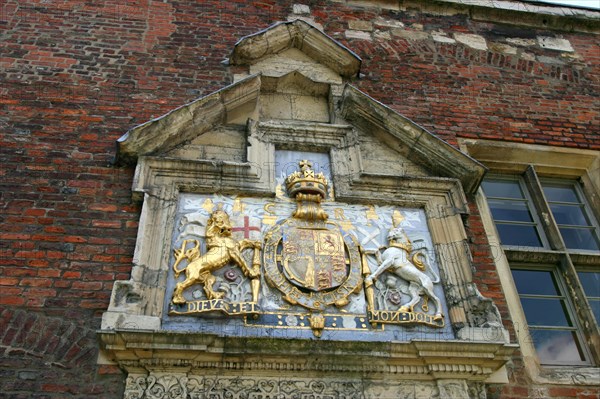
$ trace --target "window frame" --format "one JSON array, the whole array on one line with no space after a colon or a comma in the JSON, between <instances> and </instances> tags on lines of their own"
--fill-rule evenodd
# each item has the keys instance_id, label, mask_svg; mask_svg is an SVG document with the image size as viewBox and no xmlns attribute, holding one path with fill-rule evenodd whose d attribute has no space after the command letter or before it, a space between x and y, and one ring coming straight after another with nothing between
<instances>
[{"instance_id":1,"label":"window frame","mask_svg":"<svg viewBox=\"0 0 600 399\"><path fill-rule=\"evenodd\" d=\"M459 139L458 144L462 150L489 168L489 175L514 176L522 175L534 195L541 194L542 203L535 203L536 209L545 209L543 230L547 235L553 249L530 247L526 248L502 247L483 189L480 188L475 198L496 266L520 347L525 369L535 383L546 384L585 385L600 386L598 376L600 361L600 340L599 329L587 301L581 305L583 290L576 271L600 267L600 254L591 251L567 250L557 229L550 209L542 205L546 203L537 173L545 178L564 179L578 182L588 204L590 213L598 221L600 217L600 151L480 139ZM558 264L558 270L564 275L569 297L578 298L576 311L582 324L587 326L584 332L592 357L592 365L549 366L540 364L534 345L530 340L529 328L511 272L511 265L516 263L539 264Z\"/></svg>"},{"instance_id":2,"label":"window frame","mask_svg":"<svg viewBox=\"0 0 600 399\"><path fill-rule=\"evenodd\" d=\"M600 254L600 225L598 222L598 217L593 213L593 208L587 198L587 196L581 186L581 182L574 179L561 179L545 177L539 178L541 186L546 182L551 184L569 186L573 188L583 208L583 212L590 223L589 227L595 229L595 237L596 241L599 246L599 250L590 250L575 248L568 248L565 243L565 251L572 254L577 253L584 253L594 255ZM547 200L544 193L544 200L549 205L555 202ZM562 226L557 222L555 222L557 227ZM561 232L561 236L564 244L564 239Z\"/></svg>"},{"instance_id":3,"label":"window frame","mask_svg":"<svg viewBox=\"0 0 600 399\"><path fill-rule=\"evenodd\" d=\"M511 265L511 272L515 270L540 271L546 271L551 273L558 287L559 295L556 297L564 298L565 312L572 321L573 326L570 328L559 328L559 326L535 326L528 323L529 337L531 344L535 346L533 340L534 331L542 328L563 331L574 331L576 335L586 360L579 362L566 362L544 363L540 360L540 364L544 367L567 366L593 366L593 355L586 343L585 335L578 316L567 286L559 270L559 265L553 264L542 264L542 265L514 262ZM518 293L520 301L525 297L540 298L544 295L525 294ZM523 313L527 316L523 308ZM547 328L549 327L557 327L555 328Z\"/></svg>"},{"instance_id":4,"label":"window frame","mask_svg":"<svg viewBox=\"0 0 600 399\"><path fill-rule=\"evenodd\" d=\"M529 209L545 222L540 224L549 244L549 248L500 245L505 250L527 253L539 253L545 250L557 253L561 260L560 280L569 280L575 283L570 285L566 284L567 296L580 299L579 304L575 309L574 315L580 330L578 334L585 338L581 341L588 362L568 362L552 364L543 364L538 356L538 362L541 367L600 365L600 351L592 349L590 342L597 333L597 328L582 328L595 320L579 279L577 275L577 271L570 257L570 253L584 253L600 259L600 251L571 250L566 247L557 223L550 208L550 204L543 191L542 181L549 181L538 176L534 165L529 165L522 175L509 175L505 179L516 179L520 185L525 197L532 200L533 207ZM526 318L525 312L521 303L521 311L524 316L523 321L527 328L527 336L537 358L537 352L531 340L531 330ZM577 181L573 179L558 179L554 178L553 183L571 184L577 187ZM494 231L500 241L497 228L492 215L492 222L494 226ZM509 259L509 268L513 270L514 260ZM491 215L491 211L489 207L487 197L482 190L486 203ZM528 257L531 262L537 263L537 257ZM499 179L498 174L492 174L492 179Z\"/></svg>"},{"instance_id":5,"label":"window frame","mask_svg":"<svg viewBox=\"0 0 600 399\"><path fill-rule=\"evenodd\" d=\"M503 247L516 249L523 247L532 248L532 250L545 249L545 250L552 249L547 237L545 229L540 218L534 202L528 189L526 184L520 176L501 175L495 174L490 174L483 180L510 181L518 182L517 183L524 197L523 199L527 205L533 221L534 227L538 234L541 244L539 247L533 246L525 246L503 245ZM491 197L495 199L502 197ZM486 195L486 199L491 198ZM501 222L507 224L506 221Z\"/></svg>"}]
</instances>

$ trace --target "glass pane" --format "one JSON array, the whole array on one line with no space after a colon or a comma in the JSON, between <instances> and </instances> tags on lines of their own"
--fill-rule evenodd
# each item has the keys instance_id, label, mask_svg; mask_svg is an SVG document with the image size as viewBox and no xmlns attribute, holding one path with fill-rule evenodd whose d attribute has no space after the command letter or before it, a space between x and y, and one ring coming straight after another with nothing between
<instances>
[{"instance_id":1,"label":"glass pane","mask_svg":"<svg viewBox=\"0 0 600 399\"><path fill-rule=\"evenodd\" d=\"M586 296L591 297L600 297L600 272L588 272L582 271L577 273L578 275L584 290Z\"/></svg>"},{"instance_id":2,"label":"glass pane","mask_svg":"<svg viewBox=\"0 0 600 399\"><path fill-rule=\"evenodd\" d=\"M493 217L495 221L509 221L532 222L532 218L527 206L527 202L519 202L508 200L501 200L493 199L488 201Z\"/></svg>"},{"instance_id":3,"label":"glass pane","mask_svg":"<svg viewBox=\"0 0 600 399\"><path fill-rule=\"evenodd\" d=\"M578 203L580 202L576 194L574 187L570 186L552 185L546 183L542 183L544 193L548 201L565 202L569 202Z\"/></svg>"},{"instance_id":4,"label":"glass pane","mask_svg":"<svg viewBox=\"0 0 600 399\"><path fill-rule=\"evenodd\" d=\"M502 245L520 246L541 247L542 245L536 229L534 226L521 225L517 225L497 223L496 226L500 236L500 240Z\"/></svg>"},{"instance_id":5,"label":"glass pane","mask_svg":"<svg viewBox=\"0 0 600 399\"><path fill-rule=\"evenodd\" d=\"M293 172L299 170L299 162L302 160L309 160L312 164L312 168L315 173L322 172L329 181L331 181L331 168L329 154L305 151L299 151L279 150L279 149L275 151L275 170L276 178L282 179Z\"/></svg>"},{"instance_id":6,"label":"glass pane","mask_svg":"<svg viewBox=\"0 0 600 399\"><path fill-rule=\"evenodd\" d=\"M526 316L527 321L530 326L559 326L564 327L573 326L573 325L567 313L564 301L559 299L527 298L521 298L522 306Z\"/></svg>"},{"instance_id":7,"label":"glass pane","mask_svg":"<svg viewBox=\"0 0 600 399\"><path fill-rule=\"evenodd\" d=\"M585 357L575 332L571 331L541 330L535 329L530 329L531 336L539 358L542 364L558 364L568 362L577 362L584 361Z\"/></svg>"},{"instance_id":8,"label":"glass pane","mask_svg":"<svg viewBox=\"0 0 600 399\"><path fill-rule=\"evenodd\" d=\"M552 273L550 271L524 270L514 269L511 270L516 287L519 294L560 296L560 294L555 280Z\"/></svg>"},{"instance_id":9,"label":"glass pane","mask_svg":"<svg viewBox=\"0 0 600 399\"><path fill-rule=\"evenodd\" d=\"M572 225L588 226L590 225L584 213L582 208L578 205L567 205L551 204L550 207L557 224Z\"/></svg>"},{"instance_id":10,"label":"glass pane","mask_svg":"<svg viewBox=\"0 0 600 399\"><path fill-rule=\"evenodd\" d=\"M565 243L566 247L570 249L595 250L600 250L597 238L595 237L592 229L580 228L582 229L574 228L559 228L560 231Z\"/></svg>"},{"instance_id":11,"label":"glass pane","mask_svg":"<svg viewBox=\"0 0 600 399\"><path fill-rule=\"evenodd\" d=\"M518 182L514 181L488 180L485 180L482 184L483 189L487 197L492 197L515 198L520 199L524 198Z\"/></svg>"}]
</instances>

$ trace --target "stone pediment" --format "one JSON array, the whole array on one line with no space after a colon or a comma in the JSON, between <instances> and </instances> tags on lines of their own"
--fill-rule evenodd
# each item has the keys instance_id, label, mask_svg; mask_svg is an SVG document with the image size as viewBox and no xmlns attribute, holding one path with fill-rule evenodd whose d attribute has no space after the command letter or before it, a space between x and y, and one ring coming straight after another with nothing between
<instances>
[{"instance_id":1,"label":"stone pediment","mask_svg":"<svg viewBox=\"0 0 600 399\"><path fill-rule=\"evenodd\" d=\"M396 150L402 157L427 170L434 176L455 178L460 180L466 192L473 193L478 187L487 169L475 160L397 112L372 98L363 92L352 86L346 84L340 103L340 115L348 122L360 130L368 132L378 138L390 148Z\"/></svg>"},{"instance_id":2,"label":"stone pediment","mask_svg":"<svg viewBox=\"0 0 600 399\"><path fill-rule=\"evenodd\" d=\"M359 183L365 175L407 177L422 176L456 178L461 182L467 193L476 191L486 169L479 163L418 125L349 84L333 85L314 81L297 70L278 77L252 75L218 91L181 107L161 117L132 129L118 141L118 157L121 162L134 162L139 156L157 156L197 160L216 160L236 162L253 159L248 139L253 137L248 122L265 123L278 123L281 131L294 136L298 130L312 130L314 135L322 135L325 130L337 129L347 142L353 141L358 157L348 171L353 177L353 183ZM293 141L300 147L319 145L303 141ZM275 147L289 147L284 138ZM332 147L320 145L322 151L329 152ZM254 135L261 135L260 128Z\"/></svg>"},{"instance_id":3,"label":"stone pediment","mask_svg":"<svg viewBox=\"0 0 600 399\"><path fill-rule=\"evenodd\" d=\"M358 56L341 44L331 38L315 27L302 20L293 20L295 21L278 23L258 33L242 38L235 46L229 60L232 65L248 66L252 69L275 76L283 74L292 70L300 70L305 73L314 68L309 64L318 64L326 67L335 74L346 79L357 77L360 70L361 60ZM331 74L322 69L320 74L314 74L317 79L331 79ZM267 64L263 61L274 57L277 62ZM279 68L272 67L275 63Z\"/></svg>"},{"instance_id":4,"label":"stone pediment","mask_svg":"<svg viewBox=\"0 0 600 399\"><path fill-rule=\"evenodd\" d=\"M373 184L373 178L429 176L458 179L467 193L475 192L486 170L479 163L400 114L380 103L350 84L348 80L358 75L361 61L355 54L313 26L301 20L272 25L267 29L241 39L235 46L230 58L230 64L247 68L233 84L183 106L161 117L131 129L118 142L118 161L126 163L133 162L142 156L157 156L177 159L234 162L259 162L266 157L250 147L254 143L264 143L261 127L273 121L290 136L272 144L279 149L292 147L306 150L317 148L321 152L332 153L333 161L346 163L344 175L353 177L339 184L338 193L349 192L362 183ZM327 144L293 139L299 129L309 136L319 137L335 131L341 140ZM335 156L332 151L343 142L346 149ZM351 157L349 144L355 153ZM274 151L265 147L263 151Z\"/></svg>"},{"instance_id":5,"label":"stone pediment","mask_svg":"<svg viewBox=\"0 0 600 399\"><path fill-rule=\"evenodd\" d=\"M394 398L418 379L422 392L455 392L454 396L468 397L467 391L498 372L515 347L509 344L497 308L474 286L462 215L468 212L465 194L475 192L486 170L482 165L426 130L352 86L350 81L359 74L360 58L303 20L279 24L239 41L229 59L237 74L232 84L128 131L118 142L118 161L137 164L132 192L143 202L131 280L115 282L109 309L103 316L100 338L103 357L128 371L128 394L168 385L195 395L226 392L218 384L230 384L228 373L245 386L239 396L262 389L268 379L281 377L281 384L269 388L281 398L315 395L314 387L329 385L322 397L335 395L339 384L374 398L384 391ZM402 250L412 253L412 261L392 269L380 259ZM298 389L289 390L291 378L280 375L279 369L297 375ZM377 373L386 382L362 381L369 373ZM326 370L331 380L310 377ZM223 375L218 383L209 375ZM243 381L234 370L245 372Z\"/></svg>"},{"instance_id":6,"label":"stone pediment","mask_svg":"<svg viewBox=\"0 0 600 399\"><path fill-rule=\"evenodd\" d=\"M118 149L117 158L120 163L131 163L136 161L138 157L146 155L156 155L163 154L185 142L190 141L207 131L221 125L235 122L238 113L248 116L246 110L255 110L261 85L260 75L248 77L222 89L178 108L162 116L135 127L130 130L117 141Z\"/></svg>"}]
</instances>

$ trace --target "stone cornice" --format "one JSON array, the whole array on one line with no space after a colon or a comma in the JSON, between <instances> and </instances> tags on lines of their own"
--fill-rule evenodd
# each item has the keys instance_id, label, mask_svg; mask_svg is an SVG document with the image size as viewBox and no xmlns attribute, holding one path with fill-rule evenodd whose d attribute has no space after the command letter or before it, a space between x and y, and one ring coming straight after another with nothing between
<instances>
[{"instance_id":1,"label":"stone cornice","mask_svg":"<svg viewBox=\"0 0 600 399\"><path fill-rule=\"evenodd\" d=\"M122 163L134 163L139 156L155 154L160 151L166 151L194 138L217 125L227 123L228 116L234 113L239 108L258 100L261 84L260 75L252 75L242 80L178 108L162 116L135 127L131 129L117 141L117 162Z\"/></svg>"},{"instance_id":2,"label":"stone cornice","mask_svg":"<svg viewBox=\"0 0 600 399\"><path fill-rule=\"evenodd\" d=\"M466 15L475 20L515 25L572 32L600 33L600 11L590 9L543 3L534 1L490 0L399 0L395 1L381 0L370 1L356 0L345 0L344 3L354 6L368 6L396 10L418 10L422 12L441 15Z\"/></svg>"},{"instance_id":3,"label":"stone cornice","mask_svg":"<svg viewBox=\"0 0 600 399\"><path fill-rule=\"evenodd\" d=\"M457 340L447 341L373 342L360 342L256 338L223 337L214 335L185 332L117 331L98 331L102 350L106 356L130 372L140 372L166 368L228 370L279 370L286 372L378 373L424 379L444 378L448 376L470 380L485 380L508 360L517 346L500 341L480 342Z\"/></svg>"},{"instance_id":4,"label":"stone cornice","mask_svg":"<svg viewBox=\"0 0 600 399\"><path fill-rule=\"evenodd\" d=\"M476 191L487 169L483 165L400 114L350 85L346 85L342 97L340 108L341 115L348 121L366 131L372 131L390 142L390 147L398 149L410 160L425 167L436 175L451 177L460 180L466 192L471 193ZM395 140L389 140L392 136Z\"/></svg>"}]
</instances>

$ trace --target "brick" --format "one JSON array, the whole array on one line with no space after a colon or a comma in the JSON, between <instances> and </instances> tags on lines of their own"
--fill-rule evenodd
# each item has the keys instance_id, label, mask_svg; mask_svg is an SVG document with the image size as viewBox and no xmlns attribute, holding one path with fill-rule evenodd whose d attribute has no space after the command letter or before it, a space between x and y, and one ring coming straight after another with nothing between
<instances>
[{"instance_id":1,"label":"brick","mask_svg":"<svg viewBox=\"0 0 600 399\"><path fill-rule=\"evenodd\" d=\"M274 1L249 3L212 1L144 2L105 2L101 5L71 1L57 2L5 0L0 7L4 45L0 65L0 223L0 304L4 309L0 318L0 338L18 336L27 318L14 316L34 312L39 317L30 330L44 329L21 340L27 346L11 358L0 345L0 370L30 367L40 375L37 381L19 385L17 378L0 374L0 383L12 398L122 397L124 376L116 367L95 365L97 343L86 335L90 325L99 325L98 316L107 307L113 280L129 280L141 204L132 201L130 189L136 168L112 165L115 140L130 128L230 83L230 76L243 73L242 67L221 65L236 40L286 18L293 11L320 23L327 34L341 41L363 59L362 76L351 83L455 146L460 138L479 138L600 150L597 86L599 80L597 36L587 34L474 20L445 8L424 14L413 8L400 10L397 2L310 2L310 6ZM474 202L471 198L467 230L474 259L474 282L499 306L506 328L513 329L493 261L498 249L489 248ZM504 388L489 388L488 397L532 397L598 397L589 387L545 386L543 391L528 380L519 351L511 361L510 383ZM51 365L67 358L65 369Z\"/></svg>"},{"instance_id":2,"label":"brick","mask_svg":"<svg viewBox=\"0 0 600 399\"><path fill-rule=\"evenodd\" d=\"M573 387L550 387L548 390L549 395L552 397L569 397L573 398L577 397L577 393L578 389Z\"/></svg>"}]
</instances>

